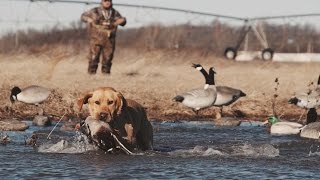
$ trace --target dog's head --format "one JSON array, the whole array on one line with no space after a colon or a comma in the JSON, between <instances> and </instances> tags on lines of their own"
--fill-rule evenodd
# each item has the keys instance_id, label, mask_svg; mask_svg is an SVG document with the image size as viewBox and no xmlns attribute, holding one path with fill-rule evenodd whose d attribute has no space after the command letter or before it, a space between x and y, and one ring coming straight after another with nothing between
<instances>
[{"instance_id":1,"label":"dog's head","mask_svg":"<svg viewBox=\"0 0 320 180\"><path fill-rule=\"evenodd\" d=\"M79 110L81 111L83 104L88 104L89 110L90 115L96 119L96 120L100 120L108 122L111 122L116 116L121 114L122 110L127 106L127 103L125 99L121 93L110 87L103 87L95 90L84 95L84 97L78 100Z\"/></svg>"}]
</instances>

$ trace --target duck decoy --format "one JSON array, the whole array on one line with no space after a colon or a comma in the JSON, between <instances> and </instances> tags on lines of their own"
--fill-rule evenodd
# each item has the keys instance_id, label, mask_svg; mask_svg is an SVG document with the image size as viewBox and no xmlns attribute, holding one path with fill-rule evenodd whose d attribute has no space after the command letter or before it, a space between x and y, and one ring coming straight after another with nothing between
<instances>
[{"instance_id":1,"label":"duck decoy","mask_svg":"<svg viewBox=\"0 0 320 180\"><path fill-rule=\"evenodd\" d=\"M301 93L290 98L288 102L302 108L309 112L307 114L306 125L304 126L301 124L293 122L279 122L278 118L274 116L269 117L270 133L273 134L280 134L284 135L293 134L300 134L301 137L309 138L314 139L319 139L320 135L320 122L316 122L317 120L317 113L316 108L319 107L320 85L320 77L319 75L317 86L314 90L310 91L307 93ZM299 119L300 120L303 115L304 114L302 114Z\"/></svg>"},{"instance_id":2,"label":"duck decoy","mask_svg":"<svg viewBox=\"0 0 320 180\"><path fill-rule=\"evenodd\" d=\"M265 125L267 125L269 133L273 135L288 135L299 134L302 129L303 129L304 125L295 122L281 121L275 116L273 115L269 117L268 120L263 123Z\"/></svg>"}]
</instances>

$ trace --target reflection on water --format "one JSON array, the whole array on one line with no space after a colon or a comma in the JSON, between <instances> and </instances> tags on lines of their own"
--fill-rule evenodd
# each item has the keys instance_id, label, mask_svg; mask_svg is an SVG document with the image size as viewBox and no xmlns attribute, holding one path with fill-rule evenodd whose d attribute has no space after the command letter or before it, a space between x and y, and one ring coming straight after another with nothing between
<instances>
[{"instance_id":1,"label":"reflection on water","mask_svg":"<svg viewBox=\"0 0 320 180\"><path fill-rule=\"evenodd\" d=\"M303 178L318 179L320 175L318 168L320 164L320 141L303 139L298 136L272 136L267 133L265 127L249 124L237 127L216 127L210 122L178 122L174 123L164 122L154 122L154 151L144 152L132 156L120 154L107 154L98 150L87 142L86 138L74 132L68 132L54 131L50 140L45 139L52 127L44 128L32 127L25 132L7 132L13 142L5 146L0 146L0 158L2 162L0 166L0 179L12 179L29 178L33 179L42 178L80 178L84 179L95 178L103 179L110 178L140 178L191 178L211 178L279 179L299 179ZM36 148L24 145L25 138L30 137L33 132L39 133L40 146Z\"/></svg>"}]
</instances>

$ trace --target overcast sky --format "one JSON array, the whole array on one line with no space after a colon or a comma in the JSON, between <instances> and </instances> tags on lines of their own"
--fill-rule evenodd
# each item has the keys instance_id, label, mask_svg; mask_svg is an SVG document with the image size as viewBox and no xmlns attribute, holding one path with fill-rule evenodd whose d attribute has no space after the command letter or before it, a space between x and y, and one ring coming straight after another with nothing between
<instances>
[{"instance_id":1,"label":"overcast sky","mask_svg":"<svg viewBox=\"0 0 320 180\"><path fill-rule=\"evenodd\" d=\"M272 16L294 14L320 13L320 0L187 0L114 0L113 3L118 3L144 5L165 7L212 13L246 18L249 17ZM31 3L29 0L24 2L11 0L0 0L0 29L2 33L20 28L25 28L29 27L40 28L52 26L59 21L62 25L79 20L80 14L84 11L97 5L92 5L57 3L49 3L43 2ZM137 26L148 24L154 22L159 22L165 24L172 24L189 22L194 23L209 23L216 18L199 16L191 14L179 13L172 13L164 11L136 8L137 9L114 6L119 10L123 16L127 16L128 24L127 28ZM307 22L317 24L320 22L320 17L315 17L311 18L307 18L281 19L281 22L285 22L302 23ZM99 0L90 0L93 2L99 2Z\"/></svg>"},{"instance_id":2,"label":"overcast sky","mask_svg":"<svg viewBox=\"0 0 320 180\"><path fill-rule=\"evenodd\" d=\"M260 16L278 15L287 14L296 14L314 12L320 12L320 0L187 0L189 1L183 0L131 0L129 1L119 0L113 2L125 2L145 4L149 4L162 6L179 8L197 10L207 12L213 12L223 14L245 17Z\"/></svg>"}]
</instances>

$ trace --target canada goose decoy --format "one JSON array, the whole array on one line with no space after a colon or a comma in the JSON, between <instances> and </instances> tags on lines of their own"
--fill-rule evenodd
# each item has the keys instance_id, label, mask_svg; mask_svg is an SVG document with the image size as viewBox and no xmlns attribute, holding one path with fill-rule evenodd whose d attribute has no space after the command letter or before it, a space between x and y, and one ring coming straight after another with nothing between
<instances>
[{"instance_id":1,"label":"canada goose decoy","mask_svg":"<svg viewBox=\"0 0 320 180\"><path fill-rule=\"evenodd\" d=\"M313 139L319 139L320 137L320 122L315 122L311 123L307 125L301 130L300 137L308 138Z\"/></svg>"},{"instance_id":2,"label":"canada goose decoy","mask_svg":"<svg viewBox=\"0 0 320 180\"><path fill-rule=\"evenodd\" d=\"M227 106L238 100L241 97L243 97L247 95L242 91L238 89L233 88L226 86L216 86L217 92L217 97L215 102L214 102L213 106L220 107L220 113L218 116L218 117L222 117L222 114L223 106ZM198 70L202 73L205 79L211 78L211 77L208 77L208 74L200 64L194 64L191 66ZM212 79L215 84L215 82L214 77L213 76Z\"/></svg>"},{"instance_id":3,"label":"canada goose decoy","mask_svg":"<svg viewBox=\"0 0 320 180\"><path fill-rule=\"evenodd\" d=\"M319 75L317 86L314 90L309 91L308 93L301 93L296 95L292 97L288 100L288 103L293 104L299 107L304 108L307 112L308 108L309 110L308 114L311 115L315 113L316 113L316 107L317 109L320 105L320 77ZM300 117L299 119L302 119L301 118L305 112L304 110L304 112ZM307 119L308 121L308 116Z\"/></svg>"},{"instance_id":4,"label":"canada goose decoy","mask_svg":"<svg viewBox=\"0 0 320 180\"><path fill-rule=\"evenodd\" d=\"M39 86L32 85L21 90L19 87L16 87L12 88L10 98L11 102L13 103L16 101L25 102L23 103L32 104L38 105L40 103L41 103L46 100L49 96L51 92L49 89Z\"/></svg>"},{"instance_id":5,"label":"canada goose decoy","mask_svg":"<svg viewBox=\"0 0 320 180\"><path fill-rule=\"evenodd\" d=\"M267 125L270 134L277 135L288 135L299 134L301 130L302 130L304 126L301 124L294 122L281 121L275 116L270 116L267 121L266 121L262 124Z\"/></svg>"},{"instance_id":6,"label":"canada goose decoy","mask_svg":"<svg viewBox=\"0 0 320 180\"><path fill-rule=\"evenodd\" d=\"M307 115L307 124L301 131L300 136L305 138L318 139L320 138L320 122L316 122L317 120L317 113L315 108L310 108Z\"/></svg>"},{"instance_id":7,"label":"canada goose decoy","mask_svg":"<svg viewBox=\"0 0 320 180\"><path fill-rule=\"evenodd\" d=\"M204 109L209 107L213 105L216 100L217 95L215 83L214 85L214 76L215 72L213 67L211 67L205 79L205 84L204 88L202 88L194 89L176 96L176 97L173 98L173 101L180 102L184 105L190 108L197 114L200 109Z\"/></svg>"}]
</instances>

